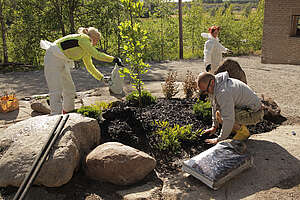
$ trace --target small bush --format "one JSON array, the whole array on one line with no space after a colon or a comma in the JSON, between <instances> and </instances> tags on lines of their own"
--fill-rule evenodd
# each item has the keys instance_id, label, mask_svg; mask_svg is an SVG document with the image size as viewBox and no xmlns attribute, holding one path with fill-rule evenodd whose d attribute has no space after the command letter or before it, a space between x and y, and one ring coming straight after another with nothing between
<instances>
[{"instance_id":1,"label":"small bush","mask_svg":"<svg viewBox=\"0 0 300 200\"><path fill-rule=\"evenodd\" d=\"M169 123L170 122L164 121L158 121L160 122L155 122L158 127L157 131L154 134L160 135L162 141L157 144L157 148L160 150L168 150L177 153L180 151L181 146L181 142L186 141L196 140L199 133L201 134L202 130L202 129L195 131L197 132L192 132L192 125L188 125L180 127L177 123L172 128Z\"/></svg>"},{"instance_id":2,"label":"small bush","mask_svg":"<svg viewBox=\"0 0 300 200\"><path fill-rule=\"evenodd\" d=\"M197 85L195 77L192 73L191 71L187 71L187 73L185 79L183 83L183 87L186 98L190 98L193 97L195 91L196 93L197 89Z\"/></svg>"},{"instance_id":3,"label":"small bush","mask_svg":"<svg viewBox=\"0 0 300 200\"><path fill-rule=\"evenodd\" d=\"M149 91L143 90L141 92L141 106L144 107L148 105L150 105L156 102L156 97L152 95ZM130 102L131 104L135 105L139 105L139 95L138 91L134 91L132 92L128 95L126 96L126 100Z\"/></svg>"},{"instance_id":4,"label":"small bush","mask_svg":"<svg viewBox=\"0 0 300 200\"><path fill-rule=\"evenodd\" d=\"M207 101L197 100L197 102L193 107L193 112L196 116L197 117L203 120L207 121L211 120L212 114L211 108L211 104L210 101Z\"/></svg>"},{"instance_id":5,"label":"small bush","mask_svg":"<svg viewBox=\"0 0 300 200\"><path fill-rule=\"evenodd\" d=\"M162 91L164 95L167 99L171 99L174 96L179 92L178 88L179 86L177 83L176 85L177 73L176 71L172 72L170 71L168 74L168 76L166 80L165 79L165 83L162 83Z\"/></svg>"},{"instance_id":6,"label":"small bush","mask_svg":"<svg viewBox=\"0 0 300 200\"><path fill-rule=\"evenodd\" d=\"M87 117L93 118L99 120L101 118L102 110L103 110L109 107L109 104L105 102L97 102L96 104L89 106L83 106L76 110L76 112L81 114Z\"/></svg>"}]
</instances>

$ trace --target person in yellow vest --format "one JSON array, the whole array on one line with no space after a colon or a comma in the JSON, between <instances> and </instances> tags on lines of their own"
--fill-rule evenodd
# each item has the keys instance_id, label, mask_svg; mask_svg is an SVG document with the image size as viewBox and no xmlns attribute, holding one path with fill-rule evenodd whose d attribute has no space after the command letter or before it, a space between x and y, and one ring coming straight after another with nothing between
<instances>
[{"instance_id":1,"label":"person in yellow vest","mask_svg":"<svg viewBox=\"0 0 300 200\"><path fill-rule=\"evenodd\" d=\"M95 46L99 42L101 34L95 27L83 28L78 28L78 34L70 34L59 39L52 43L48 41L41 40L40 44L41 48L45 49L46 51L44 58L44 71L49 91L51 115L64 113L66 113L75 109L74 101L76 93L75 86L71 76L70 70L74 65L74 61L82 60L88 72L97 80L103 80L103 74L97 70L92 61L92 57L98 60L106 62L113 62L119 65L122 65L120 58L108 55L97 50Z\"/></svg>"}]
</instances>

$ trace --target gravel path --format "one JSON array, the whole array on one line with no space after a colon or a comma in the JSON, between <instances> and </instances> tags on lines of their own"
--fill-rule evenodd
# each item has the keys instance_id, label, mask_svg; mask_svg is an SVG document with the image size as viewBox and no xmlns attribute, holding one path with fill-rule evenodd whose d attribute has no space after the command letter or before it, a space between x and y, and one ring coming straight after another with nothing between
<instances>
[{"instance_id":1,"label":"gravel path","mask_svg":"<svg viewBox=\"0 0 300 200\"><path fill-rule=\"evenodd\" d=\"M262 64L260 61L260 57L230 57L238 62L246 73L247 79L250 86L258 95L265 94L265 96L273 98L275 101L281 108L283 115L291 119L292 123L296 122L300 122L299 118L300 108L300 82L299 78L300 70L300 65L270 64ZM6 89L11 89L20 97L42 94L47 93L47 85L42 71L34 71L30 72L16 72L4 74L0 74L0 93ZM146 86L152 82L163 81L167 75L168 71L171 70L177 71L178 75L178 81L183 81L185 75L188 70L193 72L195 75L204 70L204 65L202 60L184 60L182 61L172 61L168 62L151 64L151 68L144 78ZM84 69L72 70L72 76L78 91L83 91L99 87L106 87L103 83L96 80ZM105 74L109 75L113 67L100 67L97 68Z\"/></svg>"}]
</instances>

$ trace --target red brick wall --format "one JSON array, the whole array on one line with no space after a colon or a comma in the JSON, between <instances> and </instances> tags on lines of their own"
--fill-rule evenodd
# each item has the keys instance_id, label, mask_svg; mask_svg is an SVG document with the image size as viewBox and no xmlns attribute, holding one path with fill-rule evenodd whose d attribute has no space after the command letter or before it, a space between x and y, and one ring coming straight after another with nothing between
<instances>
[{"instance_id":1,"label":"red brick wall","mask_svg":"<svg viewBox=\"0 0 300 200\"><path fill-rule=\"evenodd\" d=\"M290 36L291 26L291 15L300 15L300 0L265 0L264 23L263 31L262 50L262 55L261 59L262 63L273 63L296 64L300 64L300 37L294 37Z\"/></svg>"}]
</instances>

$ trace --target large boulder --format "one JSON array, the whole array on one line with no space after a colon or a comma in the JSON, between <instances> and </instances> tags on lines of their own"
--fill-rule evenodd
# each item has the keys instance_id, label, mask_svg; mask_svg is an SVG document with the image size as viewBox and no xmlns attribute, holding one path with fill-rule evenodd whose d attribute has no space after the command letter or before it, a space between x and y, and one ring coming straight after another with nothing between
<instances>
[{"instance_id":1,"label":"large boulder","mask_svg":"<svg viewBox=\"0 0 300 200\"><path fill-rule=\"evenodd\" d=\"M0 133L0 170L1 174L0 179L0 187L13 186L20 186L27 172L29 172L36 157L40 152L48 138L50 133L60 115L52 116L43 115L31 118L15 124ZM72 177L74 171L79 168L80 161L81 157L88 154L93 148L99 144L100 140L100 127L95 119L88 118L72 112L65 126L57 140L53 146L46 161L44 163L34 183L35 184L50 187L59 187L68 182Z\"/></svg>"},{"instance_id":2,"label":"large boulder","mask_svg":"<svg viewBox=\"0 0 300 200\"><path fill-rule=\"evenodd\" d=\"M117 185L129 185L137 182L141 180L155 168L156 164L156 160L147 154L143 152L128 146L122 144L117 142L108 142L100 145L96 148L87 156L86 161L86 174L93 179L110 182Z\"/></svg>"},{"instance_id":3,"label":"large boulder","mask_svg":"<svg viewBox=\"0 0 300 200\"><path fill-rule=\"evenodd\" d=\"M222 62L222 63L218 68L215 73L216 74L227 71L229 75L230 78L234 78L239 80L247 84L246 74L245 73L237 61L231 59L227 59Z\"/></svg>"}]
</instances>

